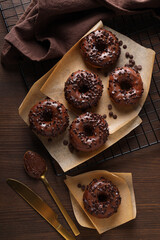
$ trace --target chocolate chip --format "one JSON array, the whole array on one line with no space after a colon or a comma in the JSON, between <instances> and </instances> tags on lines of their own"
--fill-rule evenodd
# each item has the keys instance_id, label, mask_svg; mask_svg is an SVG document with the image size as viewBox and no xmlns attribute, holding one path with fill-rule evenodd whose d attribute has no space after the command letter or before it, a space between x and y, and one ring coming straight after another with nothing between
<instances>
[{"instance_id":1,"label":"chocolate chip","mask_svg":"<svg viewBox=\"0 0 160 240\"><path fill-rule=\"evenodd\" d=\"M82 191L85 191L85 185L82 185L81 187Z\"/></svg>"},{"instance_id":2,"label":"chocolate chip","mask_svg":"<svg viewBox=\"0 0 160 240\"><path fill-rule=\"evenodd\" d=\"M117 115L115 113L113 116L113 119L117 119Z\"/></svg>"},{"instance_id":3,"label":"chocolate chip","mask_svg":"<svg viewBox=\"0 0 160 240\"><path fill-rule=\"evenodd\" d=\"M125 57L127 58L131 57L130 56L129 52L126 52Z\"/></svg>"},{"instance_id":4,"label":"chocolate chip","mask_svg":"<svg viewBox=\"0 0 160 240\"><path fill-rule=\"evenodd\" d=\"M64 140L63 143L64 145L68 145L68 141L66 140Z\"/></svg>"},{"instance_id":5,"label":"chocolate chip","mask_svg":"<svg viewBox=\"0 0 160 240\"><path fill-rule=\"evenodd\" d=\"M129 58L132 59L133 59L133 55L129 55Z\"/></svg>"},{"instance_id":6,"label":"chocolate chip","mask_svg":"<svg viewBox=\"0 0 160 240\"><path fill-rule=\"evenodd\" d=\"M108 110L111 110L112 109L112 105L110 103L108 106Z\"/></svg>"},{"instance_id":7,"label":"chocolate chip","mask_svg":"<svg viewBox=\"0 0 160 240\"><path fill-rule=\"evenodd\" d=\"M137 68L139 71L142 70L142 66L140 65L138 65Z\"/></svg>"},{"instance_id":8,"label":"chocolate chip","mask_svg":"<svg viewBox=\"0 0 160 240\"><path fill-rule=\"evenodd\" d=\"M113 112L111 112L113 111L109 112L109 116L112 117L113 116Z\"/></svg>"},{"instance_id":9,"label":"chocolate chip","mask_svg":"<svg viewBox=\"0 0 160 240\"><path fill-rule=\"evenodd\" d=\"M103 116L104 119L108 117L107 116L105 113Z\"/></svg>"},{"instance_id":10,"label":"chocolate chip","mask_svg":"<svg viewBox=\"0 0 160 240\"><path fill-rule=\"evenodd\" d=\"M79 182L77 185L78 188L81 188L81 184Z\"/></svg>"},{"instance_id":11,"label":"chocolate chip","mask_svg":"<svg viewBox=\"0 0 160 240\"><path fill-rule=\"evenodd\" d=\"M123 45L123 48L126 49L127 47L127 45Z\"/></svg>"},{"instance_id":12,"label":"chocolate chip","mask_svg":"<svg viewBox=\"0 0 160 240\"><path fill-rule=\"evenodd\" d=\"M68 146L69 149L72 154L74 152L74 148L72 144L70 143Z\"/></svg>"},{"instance_id":13,"label":"chocolate chip","mask_svg":"<svg viewBox=\"0 0 160 240\"><path fill-rule=\"evenodd\" d=\"M119 46L122 46L123 45L123 41L121 39L119 42Z\"/></svg>"}]
</instances>

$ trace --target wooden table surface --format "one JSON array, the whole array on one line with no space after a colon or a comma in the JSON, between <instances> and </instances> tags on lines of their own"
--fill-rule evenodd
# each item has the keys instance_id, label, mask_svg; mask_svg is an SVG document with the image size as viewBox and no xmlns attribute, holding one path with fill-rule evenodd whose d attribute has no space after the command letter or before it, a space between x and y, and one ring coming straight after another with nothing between
<instances>
[{"instance_id":1,"label":"wooden table surface","mask_svg":"<svg viewBox=\"0 0 160 240\"><path fill-rule=\"evenodd\" d=\"M44 187L43 183L29 178L24 171L23 166L23 154L29 149L37 151L45 157L47 162L48 167L47 178L53 187L70 215L79 229L81 234L76 238L80 240L88 239L95 240L99 239L116 240L138 240L160 240L160 148L160 143L121 157L116 158L99 165L95 168L84 169L85 171L95 169L104 169L116 172L132 172L137 206L137 218L134 220L100 235L96 231L81 227L77 222L74 216L67 188L64 183L64 177L58 177L54 174L49 155L43 146L21 119L18 114L18 108L26 94L25 88L19 73L9 72L0 65L0 95L1 99L0 104L0 160L1 164L0 187L1 194L0 201L0 240L40 240L63 239L51 226L8 186L6 182L7 178L15 178L23 182L44 198L47 203L59 214L59 220L65 227L69 229L64 219ZM0 18L0 49L3 44L3 39L6 33L6 31L1 15ZM81 172L75 172L76 175Z\"/></svg>"}]
</instances>

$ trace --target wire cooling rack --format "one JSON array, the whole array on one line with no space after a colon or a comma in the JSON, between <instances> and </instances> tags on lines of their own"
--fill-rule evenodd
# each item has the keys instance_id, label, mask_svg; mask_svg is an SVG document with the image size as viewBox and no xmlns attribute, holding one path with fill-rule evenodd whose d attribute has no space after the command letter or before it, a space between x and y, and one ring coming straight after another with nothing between
<instances>
[{"instance_id":1,"label":"wire cooling rack","mask_svg":"<svg viewBox=\"0 0 160 240\"><path fill-rule=\"evenodd\" d=\"M156 51L156 56L153 71L151 85L150 90L146 101L139 115L142 119L142 124L135 129L126 136L119 141L108 149L102 152L88 161L67 172L72 173L78 169L82 169L89 165L97 164L105 161L143 148L148 147L152 145L160 142L160 73L160 22L158 18L154 17L151 12L147 12L140 15L128 16L119 16L111 19L106 25L128 36L135 41L142 45L146 47L151 48ZM1 12L2 14L8 33L23 13L28 6L31 0L0 0ZM55 62L51 60L41 63L31 62L29 61L21 65L20 68L21 74L27 88L29 89L35 81L39 78L52 67ZM63 174L62 171L56 162L57 161L52 160L53 168L55 172L58 176Z\"/></svg>"}]
</instances>

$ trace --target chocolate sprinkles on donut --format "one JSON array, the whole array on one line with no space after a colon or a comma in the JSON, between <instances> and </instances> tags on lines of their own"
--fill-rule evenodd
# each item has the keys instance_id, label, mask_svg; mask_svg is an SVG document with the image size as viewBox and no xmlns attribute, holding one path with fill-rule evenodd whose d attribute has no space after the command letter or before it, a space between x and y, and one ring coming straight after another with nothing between
<instances>
[{"instance_id":1,"label":"chocolate sprinkles on donut","mask_svg":"<svg viewBox=\"0 0 160 240\"><path fill-rule=\"evenodd\" d=\"M112 32L108 31L105 29L100 29L92 32L81 40L80 44L80 48L82 56L83 56L85 61L90 65L95 68L109 68L114 64L115 64L119 57L120 53L120 46L119 42L117 38Z\"/></svg>"},{"instance_id":2,"label":"chocolate sprinkles on donut","mask_svg":"<svg viewBox=\"0 0 160 240\"><path fill-rule=\"evenodd\" d=\"M103 177L99 178L101 179L93 179L91 183L87 186L85 191L83 195L83 201L84 207L88 213L89 212L92 215L98 218L107 218L111 216L115 213L116 213L121 202L121 199L118 188L110 181L106 179Z\"/></svg>"},{"instance_id":3,"label":"chocolate sprinkles on donut","mask_svg":"<svg viewBox=\"0 0 160 240\"><path fill-rule=\"evenodd\" d=\"M70 75L68 79L65 83L65 89L64 87L65 97L69 104L78 109L83 109L83 110L97 105L100 98L101 98L103 90L103 87L101 79L96 74L89 71L83 70L78 70Z\"/></svg>"},{"instance_id":4,"label":"chocolate sprinkles on donut","mask_svg":"<svg viewBox=\"0 0 160 240\"><path fill-rule=\"evenodd\" d=\"M121 68L116 68L109 76L109 88L108 88L111 99L117 104L124 105L136 104L138 101L142 96L144 90L143 89L143 83L140 74L133 69L128 67L123 67Z\"/></svg>"},{"instance_id":5,"label":"chocolate sprinkles on donut","mask_svg":"<svg viewBox=\"0 0 160 240\"><path fill-rule=\"evenodd\" d=\"M29 113L29 118L30 128L38 134L43 136L50 137L54 137L60 134L65 131L69 124L69 117L66 109L63 104L60 103L51 99L48 98L44 100L39 102L32 107Z\"/></svg>"},{"instance_id":6,"label":"chocolate sprinkles on donut","mask_svg":"<svg viewBox=\"0 0 160 240\"><path fill-rule=\"evenodd\" d=\"M99 148L107 141L109 133L108 129L108 125L106 121L103 116L99 115L99 114L87 112L87 113L81 115L74 120L71 125L69 131L70 137L70 141L74 148L80 151L87 152L93 151Z\"/></svg>"}]
</instances>

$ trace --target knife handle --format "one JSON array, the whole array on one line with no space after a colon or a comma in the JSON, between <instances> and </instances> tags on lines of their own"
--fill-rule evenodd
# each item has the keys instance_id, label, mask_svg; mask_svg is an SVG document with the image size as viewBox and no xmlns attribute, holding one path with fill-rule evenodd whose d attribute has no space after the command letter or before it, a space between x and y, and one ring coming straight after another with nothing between
<instances>
[{"instance_id":1,"label":"knife handle","mask_svg":"<svg viewBox=\"0 0 160 240\"><path fill-rule=\"evenodd\" d=\"M76 226L68 214L66 210L62 204L60 200L52 188L48 182L48 181L44 175L42 175L41 178L47 189L56 203L63 215L70 227L75 235L76 236L80 234L80 233Z\"/></svg>"}]
</instances>

